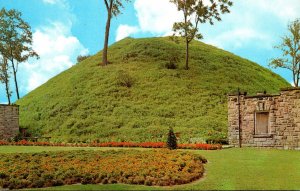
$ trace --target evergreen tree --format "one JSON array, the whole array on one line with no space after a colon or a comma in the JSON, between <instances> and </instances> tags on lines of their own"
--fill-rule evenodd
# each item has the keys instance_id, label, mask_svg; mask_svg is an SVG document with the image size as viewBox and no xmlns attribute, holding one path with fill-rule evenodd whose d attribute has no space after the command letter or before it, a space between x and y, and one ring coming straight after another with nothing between
<instances>
[{"instance_id":1,"label":"evergreen tree","mask_svg":"<svg viewBox=\"0 0 300 191\"><path fill-rule=\"evenodd\" d=\"M171 151L172 150L177 148L177 139L172 128L170 128L169 131L167 141L167 149L168 147Z\"/></svg>"}]
</instances>

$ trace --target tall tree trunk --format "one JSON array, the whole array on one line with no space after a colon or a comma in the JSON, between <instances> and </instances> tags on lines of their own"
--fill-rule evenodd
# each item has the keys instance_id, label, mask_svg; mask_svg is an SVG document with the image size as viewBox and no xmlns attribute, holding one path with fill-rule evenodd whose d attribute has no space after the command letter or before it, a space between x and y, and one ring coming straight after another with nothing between
<instances>
[{"instance_id":1,"label":"tall tree trunk","mask_svg":"<svg viewBox=\"0 0 300 191\"><path fill-rule=\"evenodd\" d=\"M9 78L7 69L9 69L7 68L6 69L6 70L3 71L3 75L4 79L3 79L5 83L6 94L7 96L9 106L11 103L10 95L9 86ZM3 63L5 66L6 67L8 67L8 64L6 59L4 59L4 63Z\"/></svg>"},{"instance_id":2,"label":"tall tree trunk","mask_svg":"<svg viewBox=\"0 0 300 191\"><path fill-rule=\"evenodd\" d=\"M103 56L102 65L105 66L108 64L108 57L107 59L108 52L108 48L109 34L110 30L111 18L112 14L111 11L111 7L108 11L108 15L106 24L105 37L103 52Z\"/></svg>"},{"instance_id":3,"label":"tall tree trunk","mask_svg":"<svg viewBox=\"0 0 300 191\"><path fill-rule=\"evenodd\" d=\"M189 68L189 43L187 39L186 40L186 54L185 63L186 61L185 69L188 70Z\"/></svg>"},{"instance_id":4,"label":"tall tree trunk","mask_svg":"<svg viewBox=\"0 0 300 191\"><path fill-rule=\"evenodd\" d=\"M10 95L9 88L8 79L5 79L6 93L8 101L9 106L11 103Z\"/></svg>"},{"instance_id":5,"label":"tall tree trunk","mask_svg":"<svg viewBox=\"0 0 300 191\"><path fill-rule=\"evenodd\" d=\"M298 64L299 68L298 66L299 69L297 71L297 77L296 81L297 81L295 85L295 87L299 87L300 73L300 63Z\"/></svg>"},{"instance_id":6,"label":"tall tree trunk","mask_svg":"<svg viewBox=\"0 0 300 191\"><path fill-rule=\"evenodd\" d=\"M185 65L185 69L188 70L189 68L189 43L190 42L188 38L188 31L187 20L188 16L186 4L185 3L184 14L184 21L185 25L186 25L184 30L185 34L186 48L186 52Z\"/></svg>"},{"instance_id":7,"label":"tall tree trunk","mask_svg":"<svg viewBox=\"0 0 300 191\"><path fill-rule=\"evenodd\" d=\"M20 99L18 88L17 76L17 72L14 64L14 60L12 58L11 63L12 61L13 72L15 85L17 97L17 99Z\"/></svg>"}]
</instances>

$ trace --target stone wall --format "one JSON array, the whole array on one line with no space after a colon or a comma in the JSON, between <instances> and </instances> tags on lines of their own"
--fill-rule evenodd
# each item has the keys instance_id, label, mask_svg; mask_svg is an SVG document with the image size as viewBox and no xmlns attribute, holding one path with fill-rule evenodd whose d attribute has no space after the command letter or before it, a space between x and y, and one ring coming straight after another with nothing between
<instances>
[{"instance_id":1,"label":"stone wall","mask_svg":"<svg viewBox=\"0 0 300 191\"><path fill-rule=\"evenodd\" d=\"M14 105L0 105L0 140L7 140L7 139L15 137L18 134L19 130L19 107Z\"/></svg>"},{"instance_id":2,"label":"stone wall","mask_svg":"<svg viewBox=\"0 0 300 191\"><path fill-rule=\"evenodd\" d=\"M237 95L229 95L228 100L228 122L229 126L228 133L229 143L238 147L239 141L239 124L240 122L241 140L242 146L279 148L284 149L300 149L300 88L293 88L291 89L282 89L280 95L274 95L260 94L253 96L239 95L240 103L240 121L239 119L238 108L239 108Z\"/></svg>"}]
</instances>

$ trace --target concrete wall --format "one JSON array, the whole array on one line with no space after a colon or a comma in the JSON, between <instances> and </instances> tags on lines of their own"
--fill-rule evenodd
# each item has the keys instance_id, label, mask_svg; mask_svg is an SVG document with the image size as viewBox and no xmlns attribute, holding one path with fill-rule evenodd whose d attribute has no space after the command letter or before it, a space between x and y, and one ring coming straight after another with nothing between
<instances>
[{"instance_id":1,"label":"concrete wall","mask_svg":"<svg viewBox=\"0 0 300 191\"><path fill-rule=\"evenodd\" d=\"M15 137L18 134L19 130L19 107L14 105L15 106L7 105L0 105L0 140L7 140L7 139Z\"/></svg>"},{"instance_id":2,"label":"concrete wall","mask_svg":"<svg viewBox=\"0 0 300 191\"><path fill-rule=\"evenodd\" d=\"M269 95L263 94L252 96L240 95L240 122L241 132L242 146L261 147L266 147L286 149L300 149L300 88L294 88L292 89L283 89L279 95ZM239 139L239 134L238 95L229 95L228 100L228 125L229 123L228 133L229 143L238 147ZM258 127L261 114L268 115L267 128L267 133L258 133L259 127Z\"/></svg>"}]
</instances>

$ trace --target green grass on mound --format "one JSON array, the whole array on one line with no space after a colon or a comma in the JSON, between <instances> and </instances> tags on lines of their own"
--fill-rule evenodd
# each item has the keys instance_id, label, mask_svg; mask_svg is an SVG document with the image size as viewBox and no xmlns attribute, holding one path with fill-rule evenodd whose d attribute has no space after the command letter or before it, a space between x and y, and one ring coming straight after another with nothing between
<instances>
[{"instance_id":1,"label":"green grass on mound","mask_svg":"<svg viewBox=\"0 0 300 191\"><path fill-rule=\"evenodd\" d=\"M211 138L227 138L227 94L235 91L239 88L252 94L258 91L277 92L279 88L289 86L285 80L268 70L250 61L209 45L196 41L192 42L190 53L190 70L184 70L184 43L176 44L168 38L153 38L137 39L127 38L112 45L109 49L109 59L111 64L106 67L100 67L101 52L87 59L55 77L17 102L20 106L20 126L26 128L35 135L52 136L52 141L77 142L90 142L96 140L101 142L116 141L131 141L135 142L156 141L165 141L169 126L173 127L175 131L181 133L180 142L187 142L192 138L199 138L205 140ZM166 65L174 66L175 63L176 69L167 69Z\"/></svg>"}]
</instances>

